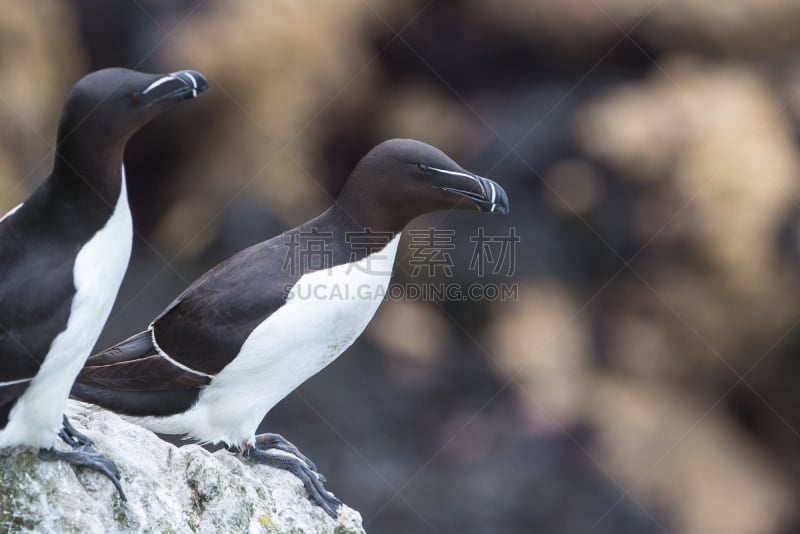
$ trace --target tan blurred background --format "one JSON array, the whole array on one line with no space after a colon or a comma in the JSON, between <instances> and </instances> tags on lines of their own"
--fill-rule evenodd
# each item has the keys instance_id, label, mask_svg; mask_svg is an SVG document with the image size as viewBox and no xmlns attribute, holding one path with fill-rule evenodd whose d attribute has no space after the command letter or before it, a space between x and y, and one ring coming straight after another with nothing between
<instances>
[{"instance_id":1,"label":"tan blurred background","mask_svg":"<svg viewBox=\"0 0 800 534\"><path fill-rule=\"evenodd\" d=\"M492 1L288 0L104 0L0 0L0 212L20 202L49 173L58 110L69 87L88 71L113 65L161 73L190 67L207 74L212 89L196 102L172 110L132 139L125 159L138 238L128 277L100 344L104 346L137 332L194 278L227 255L306 220L326 208L358 158L377 142L390 137L413 137L442 147L467 169L497 179L508 191L513 211L508 218L435 214L412 225L456 230L455 282L471 284L469 236L480 226L499 234L513 227L521 238L511 281L519 286L519 300L492 302L386 302L366 333L342 358L274 409L263 427L285 434L318 463L336 494L361 512L369 532L786 534L800 532L800 394L798 273L800 269L800 60L800 4L795 0L522 0ZM395 281L410 282L407 237Z\"/></svg>"}]
</instances>

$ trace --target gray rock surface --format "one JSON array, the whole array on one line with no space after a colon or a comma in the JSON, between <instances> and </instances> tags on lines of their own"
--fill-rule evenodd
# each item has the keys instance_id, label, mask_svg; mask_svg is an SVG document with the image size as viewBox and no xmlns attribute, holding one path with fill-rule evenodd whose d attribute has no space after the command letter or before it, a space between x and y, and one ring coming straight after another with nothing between
<instances>
[{"instance_id":1,"label":"gray rock surface","mask_svg":"<svg viewBox=\"0 0 800 534\"><path fill-rule=\"evenodd\" d=\"M121 470L128 503L122 503L110 482L98 473L59 462L40 462L32 449L0 450L0 532L87 533L155 532L160 533L218 532L223 533L363 533L360 514L344 505L340 508L338 520L333 520L309 500L302 484L290 474L269 467L242 463L238 457L224 450L212 453L196 445L174 446L161 440L154 434L111 413L92 406L70 402L67 412L76 428L93 438L96 448L113 458Z\"/></svg>"}]
</instances>

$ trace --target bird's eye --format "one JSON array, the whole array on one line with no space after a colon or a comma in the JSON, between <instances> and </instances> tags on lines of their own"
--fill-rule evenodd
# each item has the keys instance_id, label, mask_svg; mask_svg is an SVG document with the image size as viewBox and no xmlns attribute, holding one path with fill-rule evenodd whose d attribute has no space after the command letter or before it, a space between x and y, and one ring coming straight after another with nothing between
<instances>
[{"instance_id":1,"label":"bird's eye","mask_svg":"<svg viewBox=\"0 0 800 534\"><path fill-rule=\"evenodd\" d=\"M422 163L418 163L417 165L420 171L421 171L426 174L430 173L431 171L430 167L427 165Z\"/></svg>"}]
</instances>

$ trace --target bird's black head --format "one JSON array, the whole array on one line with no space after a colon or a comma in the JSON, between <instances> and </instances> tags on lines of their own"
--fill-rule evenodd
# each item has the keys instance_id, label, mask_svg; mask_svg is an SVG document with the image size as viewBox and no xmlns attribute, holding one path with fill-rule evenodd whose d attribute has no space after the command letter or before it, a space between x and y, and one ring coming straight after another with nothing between
<instances>
[{"instance_id":1,"label":"bird's black head","mask_svg":"<svg viewBox=\"0 0 800 534\"><path fill-rule=\"evenodd\" d=\"M338 201L342 207L364 213L364 219L371 223L377 220L392 221L387 225L398 231L414 218L420 215L438 210L459 209L506 214L509 210L509 202L506 193L496 182L466 171L440 150L425 143L408 139L392 139L379 144L360 160L350 177Z\"/></svg>"},{"instance_id":2,"label":"bird's black head","mask_svg":"<svg viewBox=\"0 0 800 534\"><path fill-rule=\"evenodd\" d=\"M94 143L123 143L140 128L160 113L178 102L196 97L208 88L208 82L202 74L189 70L178 71L170 74L149 74L121 68L109 68L90 73L77 82L67 97L59 125L59 142L74 136L86 138Z\"/></svg>"}]
</instances>

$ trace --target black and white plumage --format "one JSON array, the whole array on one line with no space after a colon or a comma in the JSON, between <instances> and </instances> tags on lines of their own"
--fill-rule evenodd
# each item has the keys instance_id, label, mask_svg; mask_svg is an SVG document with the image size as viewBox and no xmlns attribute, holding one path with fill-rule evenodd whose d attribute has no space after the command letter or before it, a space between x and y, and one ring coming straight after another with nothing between
<instances>
[{"instance_id":1,"label":"black and white plumage","mask_svg":"<svg viewBox=\"0 0 800 534\"><path fill-rule=\"evenodd\" d=\"M509 202L503 189L494 182L465 171L438 149L417 141L397 139L379 144L358 163L332 208L316 218L278 236L244 250L204 274L167 307L145 331L89 359L74 386L73 396L124 414L156 432L186 436L239 449L250 458L292 471L301 478L316 501L334 517L339 502L324 490L312 463L293 460L285 454L267 451L271 447L297 455L297 449L277 435L255 436L256 429L269 410L289 393L340 355L363 331L378 307L389 284L400 234L406 224L419 215L440 209L462 209L506 213ZM294 253L311 250L325 251L319 259ZM353 298L329 298L333 289Z\"/></svg>"},{"instance_id":2,"label":"black and white plumage","mask_svg":"<svg viewBox=\"0 0 800 534\"><path fill-rule=\"evenodd\" d=\"M127 140L148 121L178 101L194 97L208 87L205 79L195 71L182 71L167 75L147 74L124 69L106 69L84 76L67 96L59 123L53 171L28 199L0 219L0 447L31 446L43 449L39 456L97 468L109 476L118 485L119 474L111 461L87 447L89 440L75 431L62 416L72 383L85 362L108 317L128 264L132 241L132 222L127 198L123 153ZM51 449L60 432L66 442L82 447L74 452Z\"/></svg>"}]
</instances>

